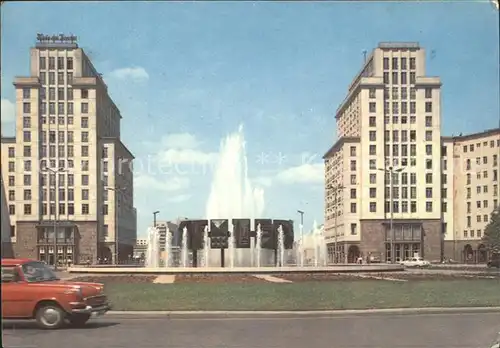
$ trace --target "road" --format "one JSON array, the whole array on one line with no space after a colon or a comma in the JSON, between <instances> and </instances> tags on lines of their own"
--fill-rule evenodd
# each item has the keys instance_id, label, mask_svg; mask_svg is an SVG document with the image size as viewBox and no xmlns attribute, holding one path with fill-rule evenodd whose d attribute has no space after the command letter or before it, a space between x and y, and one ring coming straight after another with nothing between
<instances>
[{"instance_id":1,"label":"road","mask_svg":"<svg viewBox=\"0 0 500 348\"><path fill-rule=\"evenodd\" d=\"M306 347L323 348L440 348L489 348L500 330L500 313L469 313L465 314L379 314L332 316L328 317L280 317L240 318L235 317L198 319L170 319L163 317L111 317L95 319L84 328L76 329L68 328L55 331L39 331L32 322L4 322L3 347L48 348L60 347L83 348L93 347L122 348L154 348L158 347L179 348L302 348Z\"/></svg>"}]
</instances>

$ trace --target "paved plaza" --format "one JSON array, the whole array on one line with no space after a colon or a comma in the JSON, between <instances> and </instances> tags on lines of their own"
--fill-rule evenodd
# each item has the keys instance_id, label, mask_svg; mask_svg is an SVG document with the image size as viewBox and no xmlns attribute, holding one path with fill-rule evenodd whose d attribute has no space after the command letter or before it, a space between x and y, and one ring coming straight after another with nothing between
<instances>
[{"instance_id":1,"label":"paved plaza","mask_svg":"<svg viewBox=\"0 0 500 348\"><path fill-rule=\"evenodd\" d=\"M110 316L92 321L83 329L64 329L56 331L40 331L32 322L4 322L3 339L3 347L52 348L56 345L61 347L84 348L92 347L123 348L134 347L151 348L161 347L176 348L254 348L258 347L275 348L301 348L305 347L324 348L440 348L489 348L500 329L500 313L466 313L462 314L376 314L303 317L299 316L281 317L221 317L189 319L169 319L165 317L130 317Z\"/></svg>"}]
</instances>

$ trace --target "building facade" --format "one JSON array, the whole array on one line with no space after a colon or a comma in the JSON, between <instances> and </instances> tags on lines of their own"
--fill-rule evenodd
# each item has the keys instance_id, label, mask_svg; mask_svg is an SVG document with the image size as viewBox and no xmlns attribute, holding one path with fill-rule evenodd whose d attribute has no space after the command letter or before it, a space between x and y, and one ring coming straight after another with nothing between
<instances>
[{"instance_id":1,"label":"building facade","mask_svg":"<svg viewBox=\"0 0 500 348\"><path fill-rule=\"evenodd\" d=\"M438 260L444 257L461 258L463 252L451 253L450 245L459 245L451 242L457 239L450 231L463 230L453 209L459 201L460 194L447 189L448 185L459 185L462 175L447 163L447 169L442 168L445 161L442 156L446 142L457 143L483 135L453 138L441 138L441 83L439 78L426 76L425 50L416 43L381 43L367 58L361 70L349 87L347 96L338 108L336 114L338 141L325 153L325 234L330 255L336 255L340 262L354 261L358 255L369 256L382 261L399 260L418 254L430 260ZM448 170L454 171L449 178L449 184L442 183ZM498 133L486 132L488 136L498 139ZM487 166L493 166L495 162L490 158ZM492 185L488 194L493 195L494 189Z\"/></svg>"},{"instance_id":2,"label":"building facade","mask_svg":"<svg viewBox=\"0 0 500 348\"><path fill-rule=\"evenodd\" d=\"M113 259L126 259L132 255L136 237L136 213L133 204L133 174L130 165L134 157L120 139L120 112L110 97L105 83L84 52L74 41L64 41L45 37L30 50L30 75L26 77L16 77L14 83L16 94L16 125L15 137L2 137L2 175L6 186L8 206L13 232L12 239L16 256L40 259L52 264L57 260L61 262L69 260L74 263L95 262L98 257Z\"/></svg>"},{"instance_id":3,"label":"building facade","mask_svg":"<svg viewBox=\"0 0 500 348\"><path fill-rule=\"evenodd\" d=\"M484 231L490 220L492 211L499 206L500 136L500 128L469 135L442 138L443 169L442 180L443 231L444 235L443 254L447 257L467 262L485 262L487 258L487 251L482 241Z\"/></svg>"}]
</instances>

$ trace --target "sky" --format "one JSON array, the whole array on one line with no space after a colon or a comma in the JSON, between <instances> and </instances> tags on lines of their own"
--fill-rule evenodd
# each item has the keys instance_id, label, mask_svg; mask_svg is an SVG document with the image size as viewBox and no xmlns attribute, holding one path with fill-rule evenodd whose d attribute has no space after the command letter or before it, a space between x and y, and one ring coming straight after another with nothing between
<instances>
[{"instance_id":1,"label":"sky","mask_svg":"<svg viewBox=\"0 0 500 348\"><path fill-rule=\"evenodd\" d=\"M152 212L159 209L158 220L170 220L179 217L203 218L221 139L244 126L250 178L255 186L265 189L265 217L299 220L298 209L304 211L304 223L308 229L315 221L322 224L324 200L322 156L336 140L335 111L346 95L348 86L362 66L364 49L369 52L382 41L416 41L427 50L427 75L440 77L442 81L442 134L447 135L476 132L499 126L499 15L490 2L294 2L6 2L1 6L1 118L3 135L13 135L14 92L13 77L29 75L29 48L34 45L36 34L74 34L98 71L103 74L111 96L122 112L122 140L136 157L134 195L138 218L138 235L143 237L152 221ZM159 158L167 159L169 167L160 171L155 161Z\"/></svg>"}]
</instances>

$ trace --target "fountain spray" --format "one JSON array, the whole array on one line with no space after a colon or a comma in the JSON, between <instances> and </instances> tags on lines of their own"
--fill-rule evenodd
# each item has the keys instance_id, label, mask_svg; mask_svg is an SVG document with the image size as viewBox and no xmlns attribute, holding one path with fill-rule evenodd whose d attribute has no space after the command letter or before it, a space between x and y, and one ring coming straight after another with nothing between
<instances>
[{"instance_id":1,"label":"fountain spray","mask_svg":"<svg viewBox=\"0 0 500 348\"><path fill-rule=\"evenodd\" d=\"M257 227L256 236L256 243L255 247L257 255L257 267L260 268L261 266L261 249L262 233L261 224L259 223Z\"/></svg>"},{"instance_id":2,"label":"fountain spray","mask_svg":"<svg viewBox=\"0 0 500 348\"><path fill-rule=\"evenodd\" d=\"M188 231L187 227L185 227L183 228L182 239L182 248L181 252L182 258L182 265L183 267L187 267L188 259L188 244L187 246Z\"/></svg>"}]
</instances>

